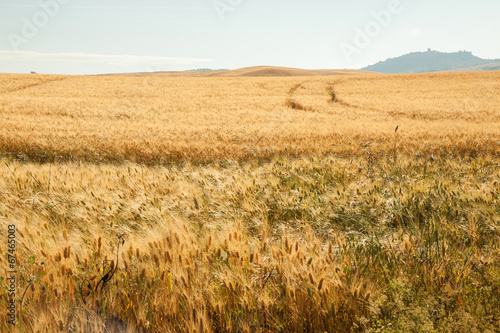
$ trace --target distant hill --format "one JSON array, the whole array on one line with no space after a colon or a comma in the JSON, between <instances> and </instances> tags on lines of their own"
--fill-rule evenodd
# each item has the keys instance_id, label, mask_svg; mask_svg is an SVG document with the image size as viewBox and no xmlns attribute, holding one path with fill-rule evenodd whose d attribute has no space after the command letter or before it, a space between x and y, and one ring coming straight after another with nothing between
<instances>
[{"instance_id":1,"label":"distant hill","mask_svg":"<svg viewBox=\"0 0 500 333\"><path fill-rule=\"evenodd\" d=\"M500 71L500 61L496 61L485 64L476 66L447 70L447 72L468 72L475 71L473 72L482 71Z\"/></svg>"},{"instance_id":2,"label":"distant hill","mask_svg":"<svg viewBox=\"0 0 500 333\"><path fill-rule=\"evenodd\" d=\"M220 71L225 71L229 69L216 69L204 68L200 68L198 69L187 70L188 72L190 71L199 72L203 72Z\"/></svg>"},{"instance_id":3,"label":"distant hill","mask_svg":"<svg viewBox=\"0 0 500 333\"><path fill-rule=\"evenodd\" d=\"M209 74L208 76L229 77L271 77L294 76L317 76L340 75L365 74L375 74L359 70L344 70L326 69L310 70L284 67L266 66L257 66L253 67L249 67Z\"/></svg>"},{"instance_id":4,"label":"distant hill","mask_svg":"<svg viewBox=\"0 0 500 333\"><path fill-rule=\"evenodd\" d=\"M466 68L470 68L477 67L477 70L485 70L480 67L500 60L489 60L480 58L475 56L470 52L466 51L462 51L451 53L446 53L435 51L429 49L425 52L416 52L404 55L396 58L392 58L361 69L363 70L389 74L398 73L418 73L444 71Z\"/></svg>"}]
</instances>

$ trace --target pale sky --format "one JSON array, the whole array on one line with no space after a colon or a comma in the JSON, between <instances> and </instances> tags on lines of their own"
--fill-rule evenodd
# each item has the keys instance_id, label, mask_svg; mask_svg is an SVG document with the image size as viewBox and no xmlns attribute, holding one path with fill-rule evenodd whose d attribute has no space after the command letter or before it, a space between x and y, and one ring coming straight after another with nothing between
<instances>
[{"instance_id":1,"label":"pale sky","mask_svg":"<svg viewBox=\"0 0 500 333\"><path fill-rule=\"evenodd\" d=\"M459 0L362 0L349 2L344 0L131 0L0 0L0 73L19 73L88 74L180 70L200 68L235 68L263 65L316 69L360 68L389 58L429 48L442 52L471 51L477 56L489 59L500 59L500 0L463 1Z\"/></svg>"}]
</instances>

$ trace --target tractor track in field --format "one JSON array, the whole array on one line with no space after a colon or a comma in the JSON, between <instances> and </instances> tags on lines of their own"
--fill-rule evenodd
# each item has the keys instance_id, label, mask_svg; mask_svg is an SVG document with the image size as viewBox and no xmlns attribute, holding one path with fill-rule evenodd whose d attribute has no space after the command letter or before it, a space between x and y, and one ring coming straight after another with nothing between
<instances>
[{"instance_id":1,"label":"tractor track in field","mask_svg":"<svg viewBox=\"0 0 500 333\"><path fill-rule=\"evenodd\" d=\"M298 89L302 88L305 83L311 82L311 80L310 80L294 85L290 90L288 99L286 103L287 106L295 110L300 110L312 112L317 112L317 110L310 108L305 107L294 99L295 94Z\"/></svg>"},{"instance_id":2,"label":"tractor track in field","mask_svg":"<svg viewBox=\"0 0 500 333\"><path fill-rule=\"evenodd\" d=\"M13 89L9 89L2 91L0 91L0 94L7 94L22 91L30 88L44 85L49 83L62 81L68 79L66 78L55 78L57 79L48 80L30 84L25 85L17 87Z\"/></svg>"},{"instance_id":3,"label":"tractor track in field","mask_svg":"<svg viewBox=\"0 0 500 333\"><path fill-rule=\"evenodd\" d=\"M314 108L306 106L298 102L294 97L295 93L307 83L315 81L313 80L308 80L301 83L294 85L289 91L289 96L287 102L286 100L286 105L291 108L295 110L301 110L311 112L322 112ZM328 86L326 90L330 92L331 98L330 103L337 103L343 106L358 109L362 107L343 101L345 100L339 98L335 93L334 87L340 84L346 80L344 79L338 80L333 82Z\"/></svg>"}]
</instances>

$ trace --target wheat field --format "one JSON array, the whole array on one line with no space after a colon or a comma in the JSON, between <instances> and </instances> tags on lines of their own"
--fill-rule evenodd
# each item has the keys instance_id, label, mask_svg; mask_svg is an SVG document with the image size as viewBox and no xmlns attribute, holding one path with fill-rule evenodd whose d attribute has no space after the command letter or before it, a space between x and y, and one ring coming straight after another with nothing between
<instances>
[{"instance_id":1,"label":"wheat field","mask_svg":"<svg viewBox=\"0 0 500 333\"><path fill-rule=\"evenodd\" d=\"M1 309L7 309L8 225L16 225L17 282L15 295L18 330L27 332L497 332L500 321L500 72L403 75L350 75L278 77L183 77L0 75L0 223ZM6 310L0 312L1 331L11 331Z\"/></svg>"},{"instance_id":2,"label":"wheat field","mask_svg":"<svg viewBox=\"0 0 500 333\"><path fill-rule=\"evenodd\" d=\"M392 150L395 126L399 126L399 147L402 153L426 152L461 156L478 153L482 149L489 153L498 152L500 117L500 76L497 72L382 76L377 75L314 77L246 78L216 78L95 77L2 75L0 95L0 152L5 156L27 161L46 162L74 161L101 162L119 162L124 160L153 165L184 162L207 163L228 157L241 161L258 158L265 159L285 153L295 155L333 153L348 156L358 153L359 147L369 142L380 151ZM332 103L332 90L337 100Z\"/></svg>"}]
</instances>

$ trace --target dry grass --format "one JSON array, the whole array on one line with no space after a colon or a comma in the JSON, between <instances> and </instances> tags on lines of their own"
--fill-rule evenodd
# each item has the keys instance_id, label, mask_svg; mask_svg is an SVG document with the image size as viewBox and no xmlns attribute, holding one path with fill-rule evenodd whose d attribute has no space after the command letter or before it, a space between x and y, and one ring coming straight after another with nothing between
<instances>
[{"instance_id":1,"label":"dry grass","mask_svg":"<svg viewBox=\"0 0 500 333\"><path fill-rule=\"evenodd\" d=\"M408 330L425 324L428 329L460 331L459 324L483 330L499 325L500 246L500 167L497 160L465 161L441 160L432 162L400 160L399 175L388 171L392 166L376 162L360 172L358 166L367 161L330 158L318 159L281 159L262 165L230 163L224 166L145 167L134 164L120 166L76 164L47 165L8 163L0 166L3 177L0 184L2 231L11 222L18 228L19 296L29 286L22 308L23 325L27 331L52 332L60 328L88 332L118 330L161 332L180 331L340 331L382 329ZM117 273L103 288L95 289L99 279L116 263L118 235L125 235L125 243L120 249Z\"/></svg>"},{"instance_id":2,"label":"dry grass","mask_svg":"<svg viewBox=\"0 0 500 333\"><path fill-rule=\"evenodd\" d=\"M1 75L1 105L0 224L2 236L10 223L17 226L19 328L27 332L219 332L414 331L439 332L496 331L500 324L500 243L499 74L495 73L384 76L253 78L140 78ZM6 267L6 246L0 246L0 267ZM1 331L8 329L4 310L0 314ZM6 308L7 293L1 288L0 307Z\"/></svg>"}]
</instances>

